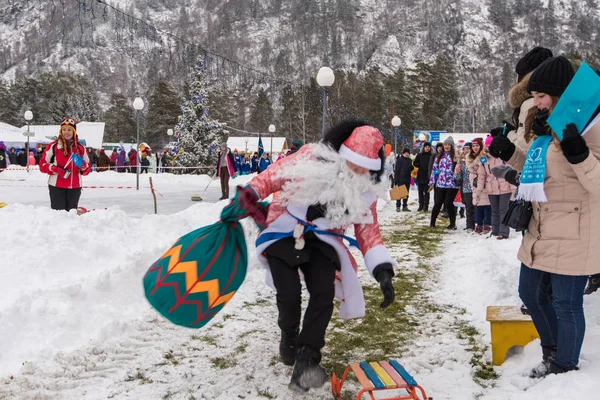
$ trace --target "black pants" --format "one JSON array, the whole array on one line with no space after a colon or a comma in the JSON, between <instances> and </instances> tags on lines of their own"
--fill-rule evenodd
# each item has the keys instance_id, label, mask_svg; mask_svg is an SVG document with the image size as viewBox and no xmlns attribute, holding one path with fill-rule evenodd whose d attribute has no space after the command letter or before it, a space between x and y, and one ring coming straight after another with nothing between
<instances>
[{"instance_id":1,"label":"black pants","mask_svg":"<svg viewBox=\"0 0 600 400\"><path fill-rule=\"evenodd\" d=\"M402 203L403 208L404 207L408 207L407 206L409 195L407 195L407 197L403 199L399 200L396 201L396 207L400 207ZM398 183L397 186L399 186L404 185L406 188L408 193L410 190L410 184L404 183Z\"/></svg>"},{"instance_id":2,"label":"black pants","mask_svg":"<svg viewBox=\"0 0 600 400\"><path fill-rule=\"evenodd\" d=\"M62 188L58 188L54 186L49 185L49 192L51 204L51 208L55 210L64 210L68 211L71 209L77 209L79 200L81 195L81 188L67 189Z\"/></svg>"},{"instance_id":3,"label":"black pants","mask_svg":"<svg viewBox=\"0 0 600 400\"><path fill-rule=\"evenodd\" d=\"M430 196L429 189L429 185L426 183L418 183L419 206L419 210L420 209L424 211L428 210L429 206Z\"/></svg>"},{"instance_id":4,"label":"black pants","mask_svg":"<svg viewBox=\"0 0 600 400\"><path fill-rule=\"evenodd\" d=\"M456 209L454 206L454 199L457 195L458 189L454 189L438 188L436 186L434 194L434 205L432 210L431 221L431 225L434 225L442 207L444 204L448 214L451 226L455 226L456 222Z\"/></svg>"},{"instance_id":5,"label":"black pants","mask_svg":"<svg viewBox=\"0 0 600 400\"><path fill-rule=\"evenodd\" d=\"M475 207L473 204L472 193L464 193L463 191L462 196L463 204L465 205L466 215L466 227L469 229L475 229Z\"/></svg>"},{"instance_id":6,"label":"black pants","mask_svg":"<svg viewBox=\"0 0 600 400\"><path fill-rule=\"evenodd\" d=\"M305 312L301 331L297 340L298 347L307 346L319 350L325 346L325 334L333 312L333 301L335 292L334 285L336 266L336 262L317 249L309 250L309 261L296 266L293 259L287 261L280 257L271 256L267 248L267 258L277 293L276 298L279 315L278 324L283 331L292 331L299 328L301 315L301 293L302 287L298 272L298 268L303 272L306 285L310 295L308 306ZM293 247L291 246L290 257L295 259Z\"/></svg>"},{"instance_id":7,"label":"black pants","mask_svg":"<svg viewBox=\"0 0 600 400\"><path fill-rule=\"evenodd\" d=\"M229 180L230 176L229 174L229 170L227 166L222 166L219 172L222 194L223 199L224 198L228 198L229 196Z\"/></svg>"}]
</instances>

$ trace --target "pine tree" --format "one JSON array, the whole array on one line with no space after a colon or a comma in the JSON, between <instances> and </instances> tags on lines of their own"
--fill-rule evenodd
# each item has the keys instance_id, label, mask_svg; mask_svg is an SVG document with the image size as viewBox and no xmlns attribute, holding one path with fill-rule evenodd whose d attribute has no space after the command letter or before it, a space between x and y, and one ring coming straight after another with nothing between
<instances>
[{"instance_id":1,"label":"pine tree","mask_svg":"<svg viewBox=\"0 0 600 400\"><path fill-rule=\"evenodd\" d=\"M179 140L179 149L180 153L175 160L175 166L196 166L201 165L206 166L215 164L219 145L226 141L225 125L209 117L208 108L208 91L206 87L205 67L203 57L200 56L194 68L194 76L190 86L190 97L184 99L181 109L182 113L175 127L175 133Z\"/></svg>"},{"instance_id":2,"label":"pine tree","mask_svg":"<svg viewBox=\"0 0 600 400\"><path fill-rule=\"evenodd\" d=\"M177 122L177 117L180 111L178 104L177 95L167 82L159 81L152 94L149 99L148 111L146 121L145 137L148 144L152 147L159 145L165 145L167 142L167 130L174 127Z\"/></svg>"},{"instance_id":3,"label":"pine tree","mask_svg":"<svg viewBox=\"0 0 600 400\"><path fill-rule=\"evenodd\" d=\"M254 104L252 110L248 126L249 129L257 132L266 132L270 124L273 123L273 109L272 104L267 95L265 90L261 89L258 93Z\"/></svg>"},{"instance_id":4,"label":"pine tree","mask_svg":"<svg viewBox=\"0 0 600 400\"><path fill-rule=\"evenodd\" d=\"M286 85L283 89L280 102L282 107L281 112L278 119L281 124L281 130L280 128L281 135L291 139L297 139L302 138L299 116L299 108L297 95L291 85Z\"/></svg>"},{"instance_id":5,"label":"pine tree","mask_svg":"<svg viewBox=\"0 0 600 400\"><path fill-rule=\"evenodd\" d=\"M367 72L362 80L362 83L357 94L357 102L362 105L358 108L359 117L363 118L370 123L379 126L385 126L387 119L387 109L382 82L383 76L378 68L370 68Z\"/></svg>"},{"instance_id":6,"label":"pine tree","mask_svg":"<svg viewBox=\"0 0 600 400\"><path fill-rule=\"evenodd\" d=\"M18 109L14 99L10 92L10 88L4 84L4 82L0 79L0 122L7 123L16 126L20 126L23 121L19 117L18 113Z\"/></svg>"},{"instance_id":7,"label":"pine tree","mask_svg":"<svg viewBox=\"0 0 600 400\"><path fill-rule=\"evenodd\" d=\"M137 128L136 121L134 118L134 110L131 105L131 103L121 94L115 93L111 95L111 107L104 113L105 131L104 141L116 143L122 140L127 142L131 137L135 137Z\"/></svg>"},{"instance_id":8,"label":"pine tree","mask_svg":"<svg viewBox=\"0 0 600 400\"><path fill-rule=\"evenodd\" d=\"M545 43L547 47L552 48L558 44L559 40L557 33L557 19L556 21L554 2L553 0L549 0L548 7L544 10L543 17L543 32Z\"/></svg>"}]
</instances>

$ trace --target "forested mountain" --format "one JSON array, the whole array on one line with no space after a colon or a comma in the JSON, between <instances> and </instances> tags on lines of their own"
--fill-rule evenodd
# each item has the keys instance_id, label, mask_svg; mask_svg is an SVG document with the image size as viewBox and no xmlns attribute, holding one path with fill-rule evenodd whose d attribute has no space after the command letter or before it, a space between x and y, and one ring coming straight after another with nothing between
<instances>
[{"instance_id":1,"label":"forested mountain","mask_svg":"<svg viewBox=\"0 0 600 400\"><path fill-rule=\"evenodd\" d=\"M278 126L277 133L291 138L314 137L320 133L322 91L313 78L321 65L336 69L336 82L329 92L328 123L350 116L359 116L387 130L390 115L397 114L403 118L402 130L422 129L471 130L486 131L507 115L506 93L514 81L514 66L519 57L535 45L545 46L576 61L584 59L596 65L600 59L600 4L595 0L175 0L0 0L0 120L21 126L23 110L32 108L37 122L51 122L67 111L82 118L106 120L109 137L123 134L116 127L132 125L123 104L129 105L135 96L152 99L153 108L143 110L148 129L163 129L176 123L177 116L162 112L158 116L145 114L159 109L178 110L189 91L187 83L199 55L205 57L211 116L236 129L265 132L270 119Z\"/></svg>"}]
</instances>

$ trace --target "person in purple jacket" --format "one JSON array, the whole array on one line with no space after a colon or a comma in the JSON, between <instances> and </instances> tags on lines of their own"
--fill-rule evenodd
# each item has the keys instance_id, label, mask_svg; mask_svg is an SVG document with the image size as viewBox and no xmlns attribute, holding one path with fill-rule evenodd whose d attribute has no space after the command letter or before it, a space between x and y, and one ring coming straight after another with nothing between
<instances>
[{"instance_id":1,"label":"person in purple jacket","mask_svg":"<svg viewBox=\"0 0 600 400\"><path fill-rule=\"evenodd\" d=\"M431 177L428 185L434 189L434 206L432 210L430 227L436 227L436 220L444 203L449 216L450 224L446 229L456 230L456 210L454 206L454 200L458 191L454 178L454 172L456 164L456 157L454 139L450 136L443 141L444 151L436 156L433 164Z\"/></svg>"}]
</instances>

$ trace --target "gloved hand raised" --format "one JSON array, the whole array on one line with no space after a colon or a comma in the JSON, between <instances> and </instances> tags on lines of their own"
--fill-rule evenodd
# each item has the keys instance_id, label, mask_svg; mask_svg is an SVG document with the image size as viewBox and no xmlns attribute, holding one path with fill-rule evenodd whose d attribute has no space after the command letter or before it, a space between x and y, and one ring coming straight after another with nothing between
<instances>
[{"instance_id":1,"label":"gloved hand raised","mask_svg":"<svg viewBox=\"0 0 600 400\"><path fill-rule=\"evenodd\" d=\"M495 137L490 145L489 149L489 153L494 157L498 158L506 162L510 160L510 159L514 153L516 147L506 136L500 135Z\"/></svg>"},{"instance_id":2,"label":"gloved hand raised","mask_svg":"<svg viewBox=\"0 0 600 400\"><path fill-rule=\"evenodd\" d=\"M504 179L511 184L515 186L519 186L518 172L507 165L497 166L492 168L491 171L494 176L500 179Z\"/></svg>"},{"instance_id":3,"label":"gloved hand raised","mask_svg":"<svg viewBox=\"0 0 600 400\"><path fill-rule=\"evenodd\" d=\"M395 298L395 292L394 288L392 284L392 278L394 275L392 264L388 263L384 263L379 265L373 270L373 274L376 280L379 282L381 290L383 294L384 298L383 302L380 305L381 308L387 308L391 304L392 304Z\"/></svg>"},{"instance_id":4,"label":"gloved hand raised","mask_svg":"<svg viewBox=\"0 0 600 400\"><path fill-rule=\"evenodd\" d=\"M574 123L569 123L563 131L563 140L560 142L563 153L568 162L572 164L577 164L583 162L589 155L589 149L584 138L580 135L576 126Z\"/></svg>"}]
</instances>

